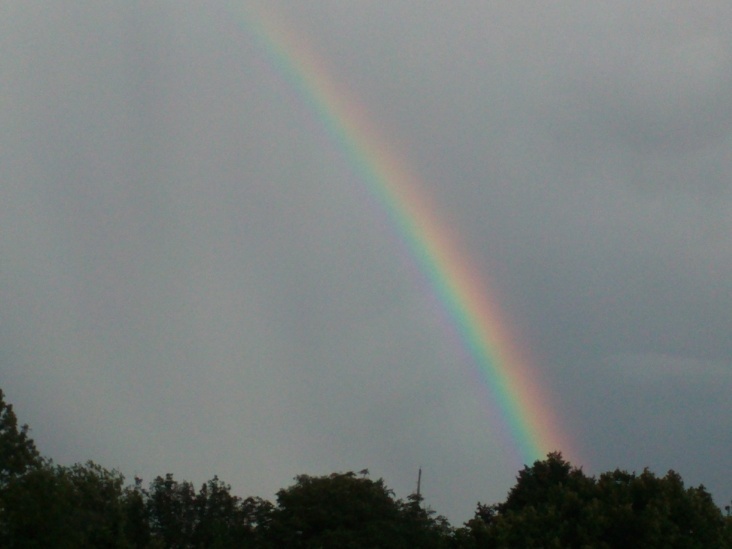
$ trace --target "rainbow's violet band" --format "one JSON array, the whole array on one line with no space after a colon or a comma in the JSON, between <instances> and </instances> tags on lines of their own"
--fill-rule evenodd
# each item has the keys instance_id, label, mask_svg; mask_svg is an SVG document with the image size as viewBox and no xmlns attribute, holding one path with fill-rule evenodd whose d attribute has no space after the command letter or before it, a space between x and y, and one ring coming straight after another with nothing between
<instances>
[{"instance_id":1,"label":"rainbow's violet band","mask_svg":"<svg viewBox=\"0 0 732 549\"><path fill-rule=\"evenodd\" d=\"M289 28L267 8L255 8L247 2L247 7L232 8L238 17L243 17L248 31L253 33L270 62L311 108L374 198L388 214L399 236L406 245L445 312L462 345L472 358L498 409L524 463L530 463L554 449L572 453L540 386L536 373L521 354L498 304L489 294L485 276L473 267L446 226L438 219L416 177L400 159L395 156L389 144L374 128L361 105L331 77L323 62L306 42Z\"/></svg>"}]
</instances>

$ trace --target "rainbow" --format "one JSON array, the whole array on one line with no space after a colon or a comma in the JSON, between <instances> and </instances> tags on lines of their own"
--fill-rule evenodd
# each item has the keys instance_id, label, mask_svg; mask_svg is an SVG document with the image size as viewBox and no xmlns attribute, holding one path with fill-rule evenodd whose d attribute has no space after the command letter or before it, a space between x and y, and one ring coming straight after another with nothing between
<instances>
[{"instance_id":1,"label":"rainbow","mask_svg":"<svg viewBox=\"0 0 732 549\"><path fill-rule=\"evenodd\" d=\"M474 362L493 400L502 414L503 427L510 432L523 463L530 463L545 456L548 451L559 450L571 453L538 379L538 374L522 352L497 301L488 290L485 277L471 264L466 253L462 252L458 240L438 217L416 174L393 152L395 148L375 129L364 109L331 75L324 62L303 39L268 8L254 8L248 3L230 8L243 17L248 31L252 32L271 64L303 98L364 183L375 200L388 215L438 300L459 340Z\"/></svg>"}]
</instances>

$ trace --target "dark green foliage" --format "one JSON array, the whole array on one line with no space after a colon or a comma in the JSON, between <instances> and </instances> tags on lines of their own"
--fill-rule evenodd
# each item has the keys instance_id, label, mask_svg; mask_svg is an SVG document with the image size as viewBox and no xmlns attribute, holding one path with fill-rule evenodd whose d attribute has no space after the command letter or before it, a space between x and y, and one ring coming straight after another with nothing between
<instances>
[{"instance_id":1,"label":"dark green foliage","mask_svg":"<svg viewBox=\"0 0 732 549\"><path fill-rule=\"evenodd\" d=\"M110 471L90 461L83 465L77 464L70 467L58 467L57 471L68 491L67 510L74 510L74 513L69 512L69 522L83 541L83 545L95 547L115 547L124 546L124 514L122 499L124 477L116 471Z\"/></svg>"},{"instance_id":2,"label":"dark green foliage","mask_svg":"<svg viewBox=\"0 0 732 549\"><path fill-rule=\"evenodd\" d=\"M266 538L271 547L353 548L376 547L383 548L444 547L449 529L440 520L432 518L431 513L422 509L418 497L406 503L396 499L381 479L375 481L365 478L359 478L352 472L319 477L303 475L296 477L296 484L277 493L278 504L272 514Z\"/></svg>"},{"instance_id":3,"label":"dark green foliage","mask_svg":"<svg viewBox=\"0 0 732 549\"><path fill-rule=\"evenodd\" d=\"M271 504L256 498L241 499L230 494L230 487L215 478L206 483L197 495L189 482L176 482L171 475L156 478L146 491L138 478L134 486L123 489L123 476L90 462L84 465L64 467L47 464L34 469L8 483L2 493L3 508L0 539L0 547L126 547L205 548L254 547L256 541L254 526L271 510Z\"/></svg>"},{"instance_id":4,"label":"dark green foliage","mask_svg":"<svg viewBox=\"0 0 732 549\"><path fill-rule=\"evenodd\" d=\"M30 470L23 476L17 477L8 482L1 494L3 507L1 540L4 547L127 547L124 532L124 508L122 494L123 477L115 471L109 471L91 461L84 465L78 464L71 467L55 466L49 463Z\"/></svg>"},{"instance_id":5,"label":"dark green foliage","mask_svg":"<svg viewBox=\"0 0 732 549\"><path fill-rule=\"evenodd\" d=\"M672 470L661 478L646 470L639 474L616 470L590 478L555 452L520 471L504 502L491 505L479 504L475 516L460 529L452 529L445 518L424 507L421 496L412 493L405 501L397 499L381 478L374 481L350 472L318 477L299 475L293 485L277 492L277 506L257 497L243 499L231 494L231 487L215 477L196 490L190 482L176 480L171 474L155 478L146 490L139 478L125 488L123 475L92 462L62 467L40 457L25 425L19 429L13 409L0 390L0 548L71 548L84 547L161 549L166 548L388 548L457 549L500 548L732 548L732 519L723 515L703 486L686 488L680 476Z\"/></svg>"},{"instance_id":6,"label":"dark green foliage","mask_svg":"<svg viewBox=\"0 0 732 549\"><path fill-rule=\"evenodd\" d=\"M126 487L123 494L122 499L124 518L124 535L131 547L148 547L151 540L151 535L147 504L147 491L142 488L142 479L135 477L134 481L134 485Z\"/></svg>"},{"instance_id":7,"label":"dark green foliage","mask_svg":"<svg viewBox=\"0 0 732 549\"><path fill-rule=\"evenodd\" d=\"M168 474L164 477L158 477L151 483L148 498L148 508L151 532L154 539L162 541L165 547L176 548L188 547L192 543L196 512L195 505L195 491L192 485L185 481L179 482L174 479L172 474Z\"/></svg>"},{"instance_id":8,"label":"dark green foliage","mask_svg":"<svg viewBox=\"0 0 732 549\"><path fill-rule=\"evenodd\" d=\"M423 506L423 497L418 494L412 494L407 497L407 502L400 502L403 523L408 531L407 536L409 540L413 542L414 546L430 548L452 547L453 530L446 518L440 515L436 516L434 511L428 507Z\"/></svg>"},{"instance_id":9,"label":"dark green foliage","mask_svg":"<svg viewBox=\"0 0 732 549\"><path fill-rule=\"evenodd\" d=\"M521 471L505 502L491 507L479 505L475 518L455 535L463 547L625 548L629 547L660 548L683 548L730 547L725 521L704 486L686 489L680 476L671 470L665 477L657 477L647 469L639 475L618 470L603 474L596 480L566 462L559 453L552 453L543 461L539 461Z\"/></svg>"},{"instance_id":10,"label":"dark green foliage","mask_svg":"<svg viewBox=\"0 0 732 549\"><path fill-rule=\"evenodd\" d=\"M140 491L140 499L145 505L149 531L149 537L151 545L172 548L205 548L250 547L256 546L257 539L256 526L265 522L272 506L269 502L256 498L248 498L244 500L230 493L230 486L222 482L216 477L204 484L196 495L191 483L175 481L172 474L158 477L151 483L149 491ZM144 539L144 530L141 531L140 539Z\"/></svg>"},{"instance_id":11,"label":"dark green foliage","mask_svg":"<svg viewBox=\"0 0 732 549\"><path fill-rule=\"evenodd\" d=\"M195 501L197 522L193 538L194 546L215 548L222 547L230 547L251 537L251 528L250 519L240 499L230 493L230 486L222 482L215 477L203 485Z\"/></svg>"},{"instance_id":12,"label":"dark green foliage","mask_svg":"<svg viewBox=\"0 0 732 549\"><path fill-rule=\"evenodd\" d=\"M602 540L610 547L626 546L631 541L642 546L651 547L659 546L684 548L724 546L723 538L725 522L719 510L704 487L685 488L683 481L677 473L670 471L663 477L657 477L646 469L639 476L618 470L602 474L597 481L597 501L602 517Z\"/></svg>"},{"instance_id":13,"label":"dark green foliage","mask_svg":"<svg viewBox=\"0 0 732 549\"><path fill-rule=\"evenodd\" d=\"M39 466L41 462L39 454L32 439L28 435L29 430L27 425L18 428L17 418L11 404L5 402L3 391L0 388L0 487L4 485L12 478L21 475L31 468Z\"/></svg>"}]
</instances>

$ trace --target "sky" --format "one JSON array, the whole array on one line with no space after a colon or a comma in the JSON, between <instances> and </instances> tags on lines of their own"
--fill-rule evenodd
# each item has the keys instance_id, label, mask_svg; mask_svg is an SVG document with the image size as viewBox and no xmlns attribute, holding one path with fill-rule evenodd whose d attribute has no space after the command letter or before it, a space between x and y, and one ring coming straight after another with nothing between
<instances>
[{"instance_id":1,"label":"sky","mask_svg":"<svg viewBox=\"0 0 732 549\"><path fill-rule=\"evenodd\" d=\"M147 481L168 472L198 485L217 474L239 495L271 498L297 475L368 469L403 498L415 490L419 467L426 503L458 525L471 518L477 502L501 502L526 461L518 448L526 434L510 426L491 378L466 348L455 322L393 217L374 197L374 183L356 163L367 157L353 128L355 153L332 131L340 119L312 86L327 77L341 99L371 125L370 139L413 177L414 190L475 275L475 296L491 295L495 318L521 356L526 379L540 388L541 403L516 400L531 426L549 418L565 446L553 448L592 476L611 469L678 471L689 486L704 484L721 507L732 499L732 337L732 5L727 2L490 2L352 1L5 2L0 8L0 258L0 385L43 454L64 465L91 460ZM297 66L298 50L317 60L318 74ZM515 364L496 361L492 367L507 373Z\"/></svg>"}]
</instances>

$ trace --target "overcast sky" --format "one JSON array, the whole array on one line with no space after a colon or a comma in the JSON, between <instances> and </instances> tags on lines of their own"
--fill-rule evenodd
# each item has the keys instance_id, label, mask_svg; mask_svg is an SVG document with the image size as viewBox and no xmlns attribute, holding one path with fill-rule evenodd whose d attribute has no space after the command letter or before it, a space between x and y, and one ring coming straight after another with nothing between
<instances>
[{"instance_id":1,"label":"overcast sky","mask_svg":"<svg viewBox=\"0 0 732 549\"><path fill-rule=\"evenodd\" d=\"M167 472L199 484L217 474L240 495L270 498L296 476L368 468L404 498L415 488L420 465L426 502L457 525L471 518L476 503L502 501L521 467L485 389L475 385L475 368L446 331L434 297L419 282L395 230L365 197L365 184L306 100L258 42L239 2L4 2L0 12L0 386L44 454L63 464L90 459L147 480ZM612 469L678 471L690 485L705 484L721 506L732 498L732 198L732 5L728 2L454 2L336 1L276 2L275 17L305 40L407 166L499 298L573 447L569 458L591 475Z\"/></svg>"}]
</instances>

